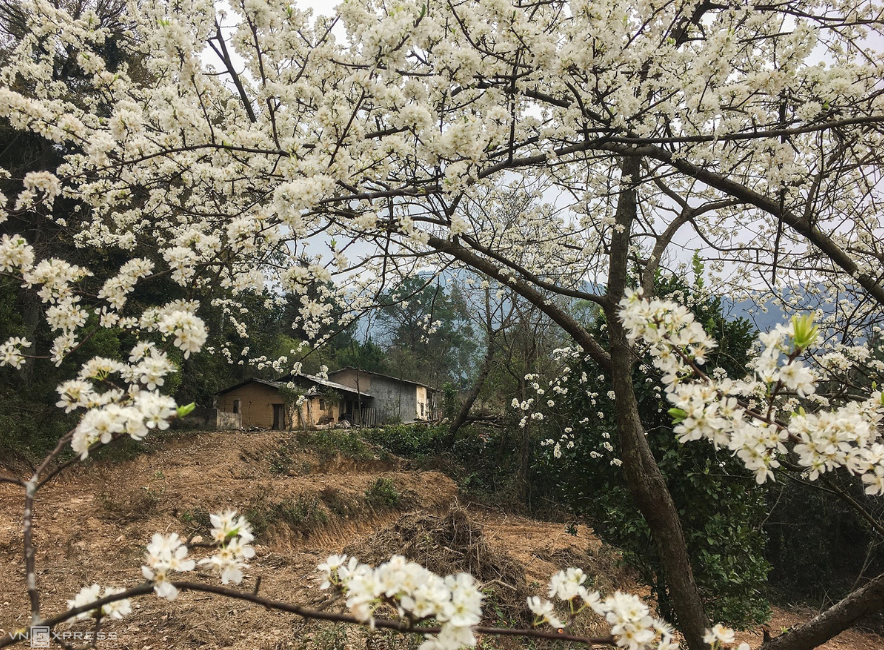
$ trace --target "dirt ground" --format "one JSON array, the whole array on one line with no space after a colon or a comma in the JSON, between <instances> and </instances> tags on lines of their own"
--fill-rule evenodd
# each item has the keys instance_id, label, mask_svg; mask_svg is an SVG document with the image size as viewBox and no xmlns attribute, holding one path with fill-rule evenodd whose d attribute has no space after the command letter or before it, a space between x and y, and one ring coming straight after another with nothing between
<instances>
[{"instance_id":1,"label":"dirt ground","mask_svg":"<svg viewBox=\"0 0 884 650\"><path fill-rule=\"evenodd\" d=\"M261 596L316 607L330 606L319 587L315 568L329 553L338 552L393 524L407 511L443 516L452 508L464 508L489 545L522 565L528 591L541 595L552 572L568 566L583 566L601 590L645 591L617 565L617 556L584 527L570 535L562 524L544 522L459 504L455 482L439 472L414 470L398 459L335 460L303 449L281 469L274 463L284 434L277 432L173 433L133 460L90 462L62 475L39 493L34 520L38 575L44 617L60 611L80 588L93 583L127 588L142 583L140 568L145 546L153 532L175 532L188 537L205 532L206 513L230 508L255 514L261 529L256 545L257 552L242 587L252 591L259 575ZM302 621L294 616L203 594L183 593L172 603L151 596L137 600L133 616L105 624L106 639L98 647L140 650L183 648L251 650L416 647L416 642L377 633L369 639L363 631ZM21 490L14 486L0 483L0 635L26 626L28 619L22 555ZM822 647L828 650L883 650L884 638L850 630ZM776 632L808 618L813 612L777 610L770 627ZM368 497L380 477L400 496L395 508ZM739 634L754 647L761 642L761 630ZM72 634L89 629L85 622L63 628ZM286 525L276 522L282 512Z\"/></svg>"}]
</instances>

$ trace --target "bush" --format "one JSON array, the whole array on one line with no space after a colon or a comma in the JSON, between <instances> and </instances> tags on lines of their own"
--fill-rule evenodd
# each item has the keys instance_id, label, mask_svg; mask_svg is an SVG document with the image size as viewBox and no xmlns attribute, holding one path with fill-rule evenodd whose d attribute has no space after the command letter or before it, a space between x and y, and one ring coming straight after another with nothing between
<instances>
[{"instance_id":1,"label":"bush","mask_svg":"<svg viewBox=\"0 0 884 650\"><path fill-rule=\"evenodd\" d=\"M328 429L296 434L295 440L300 446L316 451L322 460L328 461L340 456L347 459L356 461L365 460L373 460L377 458L375 451L363 439L359 432L354 430L342 430Z\"/></svg>"},{"instance_id":2,"label":"bush","mask_svg":"<svg viewBox=\"0 0 884 650\"><path fill-rule=\"evenodd\" d=\"M329 517L319 497L315 495L300 495L277 501L269 500L269 490L258 495L244 510L244 516L252 525L256 537L262 538L275 526L283 526L305 538L329 522Z\"/></svg>"},{"instance_id":3,"label":"bush","mask_svg":"<svg viewBox=\"0 0 884 650\"><path fill-rule=\"evenodd\" d=\"M368 488L365 493L367 501L375 508L388 509L394 509L400 506L401 496L397 490L393 481L387 478L379 477Z\"/></svg>"},{"instance_id":4,"label":"bush","mask_svg":"<svg viewBox=\"0 0 884 650\"><path fill-rule=\"evenodd\" d=\"M447 431L447 426L441 425L412 424L387 426L382 428L362 430L362 437L394 454L413 459L421 459L438 453L445 448L444 441Z\"/></svg>"},{"instance_id":5,"label":"bush","mask_svg":"<svg viewBox=\"0 0 884 650\"><path fill-rule=\"evenodd\" d=\"M827 491L795 480L779 480L769 490L770 515L764 525L768 535L767 555L773 565L771 581L780 597L788 601L801 601L815 604L835 602L846 595L866 577L874 577L884 572L884 549L879 535L858 512ZM879 522L884 520L884 505L880 498L865 494L861 484L855 477L833 472L828 478L846 492ZM884 621L883 612L876 623L879 628Z\"/></svg>"}]
</instances>

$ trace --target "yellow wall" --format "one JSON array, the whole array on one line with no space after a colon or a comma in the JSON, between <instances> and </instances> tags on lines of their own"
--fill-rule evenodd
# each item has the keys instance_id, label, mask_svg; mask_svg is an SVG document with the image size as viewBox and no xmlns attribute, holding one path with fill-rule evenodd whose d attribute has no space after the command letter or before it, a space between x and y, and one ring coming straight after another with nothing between
<instances>
[{"instance_id":1,"label":"yellow wall","mask_svg":"<svg viewBox=\"0 0 884 650\"><path fill-rule=\"evenodd\" d=\"M218 401L219 410L233 413L234 400L241 399L242 427L254 427L271 428L273 424L273 404L285 404L277 389L260 383L252 382L219 396Z\"/></svg>"},{"instance_id":2,"label":"yellow wall","mask_svg":"<svg viewBox=\"0 0 884 650\"><path fill-rule=\"evenodd\" d=\"M273 428L273 404L284 405L285 401L276 388L258 383L252 382L222 395L218 396L218 410L231 413L234 409L234 401L239 399L243 427ZM332 417L332 422L337 422L340 415L340 399L336 396L325 400L325 409L320 409L320 397L309 397L300 407L300 420L297 410L290 411L286 408L285 423L286 428L312 427L318 425L323 418Z\"/></svg>"},{"instance_id":3,"label":"yellow wall","mask_svg":"<svg viewBox=\"0 0 884 650\"><path fill-rule=\"evenodd\" d=\"M320 408L320 397L311 397L306 399L300 408L300 421L294 421L289 424L290 428L303 427L305 422L308 427L317 426L323 418L332 417L331 423L336 423L340 415L340 401L339 397L328 399L323 398L325 402L325 409ZM292 419L297 420L297 416Z\"/></svg>"}]
</instances>

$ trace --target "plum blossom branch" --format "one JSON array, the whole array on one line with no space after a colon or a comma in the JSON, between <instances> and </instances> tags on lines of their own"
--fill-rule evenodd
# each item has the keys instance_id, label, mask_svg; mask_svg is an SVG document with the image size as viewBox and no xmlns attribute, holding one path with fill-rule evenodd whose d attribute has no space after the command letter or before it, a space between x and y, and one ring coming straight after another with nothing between
<instances>
[{"instance_id":1,"label":"plum blossom branch","mask_svg":"<svg viewBox=\"0 0 884 650\"><path fill-rule=\"evenodd\" d=\"M781 466L775 455L788 453L784 442L791 442L799 463L813 480L826 472L842 467L861 477L868 494L884 494L884 447L876 427L884 415L884 402L881 391L874 391L864 402L850 402L834 410L808 413L801 407L786 421L777 416L777 398L783 387L793 391L803 399L816 391L816 376L797 358L817 339L817 328L808 317L794 317L788 326L780 326L758 337L764 349L751 365L755 376L746 380L734 381L715 371L713 377L700 370L707 352L715 344L687 308L670 301L641 299L641 292L629 291L621 303L621 317L632 341L645 341L654 357L654 365L663 372L663 381L680 441L707 439L714 444L727 447L754 473L759 484L773 477L772 469ZM762 413L751 406L759 400L767 404ZM699 381L687 381L696 376Z\"/></svg>"}]
</instances>

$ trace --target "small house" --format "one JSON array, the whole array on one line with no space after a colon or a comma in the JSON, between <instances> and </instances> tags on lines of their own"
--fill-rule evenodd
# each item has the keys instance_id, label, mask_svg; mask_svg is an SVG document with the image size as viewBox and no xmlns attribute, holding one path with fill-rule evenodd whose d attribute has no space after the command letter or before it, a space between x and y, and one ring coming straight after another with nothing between
<instances>
[{"instance_id":1,"label":"small house","mask_svg":"<svg viewBox=\"0 0 884 650\"><path fill-rule=\"evenodd\" d=\"M256 427L282 430L300 428L311 428L321 425L336 423L344 419L353 420L354 408L371 408L372 396L365 391L360 391L350 387L309 375L292 375L276 380L250 379L216 393L216 401L219 412L237 415L243 427Z\"/></svg>"},{"instance_id":2,"label":"small house","mask_svg":"<svg viewBox=\"0 0 884 650\"><path fill-rule=\"evenodd\" d=\"M350 367L345 367L328 374L329 380L354 390L371 394L375 423L389 423L393 422L410 423L417 421L426 421L438 418L437 391L424 384L374 372L370 372Z\"/></svg>"}]
</instances>

